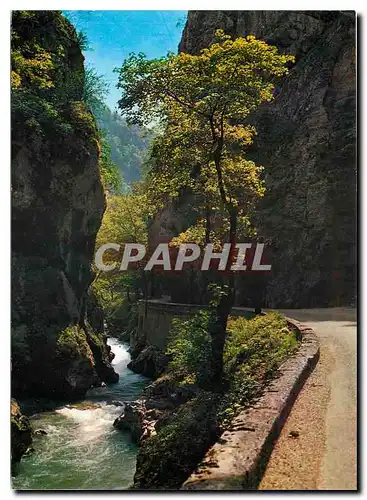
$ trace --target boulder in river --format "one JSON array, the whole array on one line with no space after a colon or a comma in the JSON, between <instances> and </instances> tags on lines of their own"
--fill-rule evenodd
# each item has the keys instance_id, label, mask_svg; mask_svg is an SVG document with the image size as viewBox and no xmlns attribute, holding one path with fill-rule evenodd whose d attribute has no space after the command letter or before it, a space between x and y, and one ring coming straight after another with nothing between
<instances>
[{"instance_id":1,"label":"boulder in river","mask_svg":"<svg viewBox=\"0 0 367 500\"><path fill-rule=\"evenodd\" d=\"M42 435L46 435L48 434L46 430L42 429L36 429L33 433L33 435L38 435L36 436Z\"/></svg>"},{"instance_id":2,"label":"boulder in river","mask_svg":"<svg viewBox=\"0 0 367 500\"><path fill-rule=\"evenodd\" d=\"M164 372L168 365L170 358L161 351L161 350L154 346L149 345L143 349L138 356L129 363L127 367L136 373L141 374L147 377L154 379L158 377Z\"/></svg>"},{"instance_id":3,"label":"boulder in river","mask_svg":"<svg viewBox=\"0 0 367 500\"><path fill-rule=\"evenodd\" d=\"M154 410L147 411L144 401L139 400L134 402L124 402L124 412L114 421L113 426L118 429L130 432L133 440L137 443L140 443L147 438L155 434L155 424L161 413Z\"/></svg>"}]
</instances>

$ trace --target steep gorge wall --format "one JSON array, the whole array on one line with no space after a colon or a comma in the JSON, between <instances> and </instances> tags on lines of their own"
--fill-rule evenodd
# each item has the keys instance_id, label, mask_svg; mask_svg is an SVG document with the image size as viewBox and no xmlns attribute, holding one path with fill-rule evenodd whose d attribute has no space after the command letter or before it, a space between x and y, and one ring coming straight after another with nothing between
<instances>
[{"instance_id":1,"label":"steep gorge wall","mask_svg":"<svg viewBox=\"0 0 367 500\"><path fill-rule=\"evenodd\" d=\"M94 383L118 378L110 365L108 349L100 332L94 332L86 320L86 301L88 288L93 278L91 267L96 236L105 208L105 199L98 167L99 148L97 131L94 120L82 101L84 78L84 61L74 28L58 11L14 11L12 18L12 391L15 396L30 396L69 397L81 395Z\"/></svg>"},{"instance_id":2,"label":"steep gorge wall","mask_svg":"<svg viewBox=\"0 0 367 500\"><path fill-rule=\"evenodd\" d=\"M249 156L265 167L267 193L257 213L256 225L259 234L271 242L272 277L268 280L265 296L265 306L301 307L347 305L355 301L356 287L356 161L355 52L355 16L354 12L310 11L190 11L178 50L190 53L197 53L214 40L215 30L219 28L234 36L252 34L277 46L279 50L296 55L296 62L287 78L277 89L275 102L258 110L251 120L258 128L258 135Z\"/></svg>"}]
</instances>

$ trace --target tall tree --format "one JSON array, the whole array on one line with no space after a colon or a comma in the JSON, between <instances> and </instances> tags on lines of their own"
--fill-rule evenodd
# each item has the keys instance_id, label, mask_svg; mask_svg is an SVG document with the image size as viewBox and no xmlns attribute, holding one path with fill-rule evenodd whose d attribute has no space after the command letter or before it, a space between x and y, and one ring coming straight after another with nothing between
<instances>
[{"instance_id":1,"label":"tall tree","mask_svg":"<svg viewBox=\"0 0 367 500\"><path fill-rule=\"evenodd\" d=\"M253 36L241 37L234 40L221 30L216 30L217 42L202 50L199 55L180 54L176 55L171 53L160 59L147 60L143 54L132 54L124 63L119 72L118 86L122 91L119 107L129 123L144 125L160 120L164 124L165 132L156 144L156 183L153 188L160 192L170 192L172 196L177 196L184 186L200 189L208 220L213 205L224 213L228 221L228 241L233 247L237 240L238 218L246 215L256 199L263 194L264 188L259 176L260 168L245 158L244 153L256 133L255 127L245 123L250 114L262 104L273 100L276 80L288 73L288 63L295 61L293 56L278 53L278 49ZM227 286L218 294L215 320L211 323L210 332L212 339L213 383L220 385L223 353L228 315L234 302L234 278L230 272Z\"/></svg>"}]
</instances>

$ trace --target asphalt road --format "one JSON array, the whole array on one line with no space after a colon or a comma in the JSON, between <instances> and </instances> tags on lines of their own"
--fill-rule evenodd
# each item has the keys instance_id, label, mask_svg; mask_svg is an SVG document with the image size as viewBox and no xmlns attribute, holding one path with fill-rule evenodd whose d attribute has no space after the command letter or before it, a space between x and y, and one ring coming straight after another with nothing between
<instances>
[{"instance_id":1,"label":"asphalt road","mask_svg":"<svg viewBox=\"0 0 367 500\"><path fill-rule=\"evenodd\" d=\"M355 308L331 308L327 309L281 310L280 312L309 326L316 332L320 340L320 360L313 373L309 378L297 399L271 456L259 489L276 490L302 489L333 490L355 490L357 486L356 394L357 388L356 372L357 352L357 329ZM296 438L289 436L290 430L296 430L300 435Z\"/></svg>"}]
</instances>

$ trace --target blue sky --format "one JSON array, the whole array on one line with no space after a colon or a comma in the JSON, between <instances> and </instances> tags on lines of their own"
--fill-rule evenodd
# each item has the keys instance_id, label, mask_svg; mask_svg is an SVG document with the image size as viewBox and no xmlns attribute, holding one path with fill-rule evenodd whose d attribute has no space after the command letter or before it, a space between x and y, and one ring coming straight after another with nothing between
<instances>
[{"instance_id":1,"label":"blue sky","mask_svg":"<svg viewBox=\"0 0 367 500\"><path fill-rule=\"evenodd\" d=\"M78 31L82 30L87 36L92 51L85 51L86 63L95 67L99 74L103 74L110 85L110 93L107 99L107 103L111 109L115 109L117 101L120 97L119 91L115 87L117 80L117 74L113 73L114 67L120 67L124 59L132 52L143 52L150 58L160 57L170 51L176 52L188 11L76 11L64 11L65 15L70 19Z\"/></svg>"}]
</instances>

